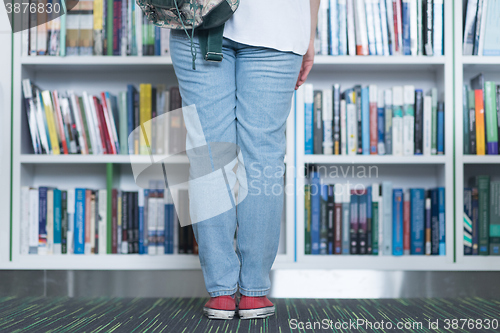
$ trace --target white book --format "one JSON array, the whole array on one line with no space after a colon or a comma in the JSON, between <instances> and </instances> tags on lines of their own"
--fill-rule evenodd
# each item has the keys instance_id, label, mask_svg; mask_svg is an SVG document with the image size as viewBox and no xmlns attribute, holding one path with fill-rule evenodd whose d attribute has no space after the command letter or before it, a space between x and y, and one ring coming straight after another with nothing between
<instances>
[{"instance_id":1,"label":"white book","mask_svg":"<svg viewBox=\"0 0 500 333\"><path fill-rule=\"evenodd\" d=\"M417 4L416 3L417 11L417 55L423 55L423 15L424 17L423 8L423 4L422 0L416 0Z\"/></svg>"},{"instance_id":2,"label":"white book","mask_svg":"<svg viewBox=\"0 0 500 333\"><path fill-rule=\"evenodd\" d=\"M380 128L385 135L385 121L381 124L378 123L379 122L379 118L378 113L379 109L383 109L383 120L385 116L385 98L384 96L385 92L383 89L379 90L378 89L377 107L377 131L380 132ZM384 140L380 141L380 136L377 144L377 149L378 155L385 155L385 137L384 135ZM382 126L382 128L379 127Z\"/></svg>"},{"instance_id":3,"label":"white book","mask_svg":"<svg viewBox=\"0 0 500 333\"><path fill-rule=\"evenodd\" d=\"M102 126L100 130L98 125L99 123L97 113L97 111L93 98L94 97L90 95L88 96L90 108L89 111L89 115L91 118L94 125L93 133L95 145L96 146L92 145L92 150L93 154L97 154L99 155L103 154L103 145L101 137L101 131L105 131L106 129Z\"/></svg>"},{"instance_id":4,"label":"white book","mask_svg":"<svg viewBox=\"0 0 500 333\"><path fill-rule=\"evenodd\" d=\"M413 0L409 2L410 16L410 48L411 54L412 56L416 56L418 52L418 24L417 13L417 0Z\"/></svg>"},{"instance_id":5,"label":"white book","mask_svg":"<svg viewBox=\"0 0 500 333\"><path fill-rule=\"evenodd\" d=\"M404 111L403 116L403 155L408 156L414 155L414 110L415 90L414 86L410 85L405 85L403 89L403 97L404 95L403 108Z\"/></svg>"},{"instance_id":6,"label":"white book","mask_svg":"<svg viewBox=\"0 0 500 333\"><path fill-rule=\"evenodd\" d=\"M30 192L29 194L30 188L27 186L21 186L21 197L20 204L21 208L20 227L20 241L19 245L20 249L20 254L25 255L29 253L29 223L30 219L29 215L30 209L29 211L30 205Z\"/></svg>"},{"instance_id":7,"label":"white book","mask_svg":"<svg viewBox=\"0 0 500 333\"><path fill-rule=\"evenodd\" d=\"M320 45L319 49L317 49L318 54L323 55L329 55L328 45L329 39L329 33L328 29L329 21L328 13L329 9L329 1L324 0L320 2L320 5L318 13L318 24L317 28Z\"/></svg>"},{"instance_id":8,"label":"white book","mask_svg":"<svg viewBox=\"0 0 500 333\"><path fill-rule=\"evenodd\" d=\"M423 155L431 156L431 149L432 127L432 96L424 96L423 105Z\"/></svg>"},{"instance_id":9,"label":"white book","mask_svg":"<svg viewBox=\"0 0 500 333\"><path fill-rule=\"evenodd\" d=\"M45 127L44 116L42 107L41 96L37 88L35 91L36 97L35 95L36 107L36 112L37 128L40 136L40 140L43 147L44 147L45 151L47 154L51 154L51 150L49 149L47 132Z\"/></svg>"},{"instance_id":10,"label":"white book","mask_svg":"<svg viewBox=\"0 0 500 333\"><path fill-rule=\"evenodd\" d=\"M483 0L483 5L480 26L480 30L478 47L478 51L477 55L482 56L483 56L484 52L484 45L485 35L487 16L487 8L488 0Z\"/></svg>"},{"instance_id":11,"label":"white book","mask_svg":"<svg viewBox=\"0 0 500 333\"><path fill-rule=\"evenodd\" d=\"M323 154L328 155L332 155L333 153L333 98L332 89L324 89L322 92L322 110L323 132Z\"/></svg>"},{"instance_id":12,"label":"white book","mask_svg":"<svg viewBox=\"0 0 500 333\"><path fill-rule=\"evenodd\" d=\"M432 245L431 241L426 241L425 244L425 255L431 255L432 253ZM425 201L425 212L426 212L431 209L431 207L432 203L431 198L426 198ZM427 237L424 238L427 239Z\"/></svg>"},{"instance_id":13,"label":"white book","mask_svg":"<svg viewBox=\"0 0 500 333\"><path fill-rule=\"evenodd\" d=\"M346 9L347 37L348 55L355 56L356 54L356 39L355 22L354 1L357 1L355 0L346 0Z\"/></svg>"},{"instance_id":14,"label":"white book","mask_svg":"<svg viewBox=\"0 0 500 333\"><path fill-rule=\"evenodd\" d=\"M61 97L59 101L60 102L60 106L63 117L66 124L71 124L71 118L69 105L69 101L67 97ZM69 148L70 153L76 154L77 152L76 140L74 137L72 141L68 142Z\"/></svg>"},{"instance_id":15,"label":"white book","mask_svg":"<svg viewBox=\"0 0 500 333\"><path fill-rule=\"evenodd\" d=\"M338 20L338 24L339 46L339 55L348 55L347 30L347 0L337 0Z\"/></svg>"},{"instance_id":16,"label":"white book","mask_svg":"<svg viewBox=\"0 0 500 333\"><path fill-rule=\"evenodd\" d=\"M340 145L341 155L347 155L347 123L346 125L347 117L346 102L343 98L340 103Z\"/></svg>"},{"instance_id":17,"label":"white book","mask_svg":"<svg viewBox=\"0 0 500 333\"><path fill-rule=\"evenodd\" d=\"M379 0L371 0L372 2L374 21L374 27L375 35L376 47L377 55L384 55L384 51L382 31L381 20L381 13Z\"/></svg>"},{"instance_id":18,"label":"white book","mask_svg":"<svg viewBox=\"0 0 500 333\"><path fill-rule=\"evenodd\" d=\"M81 149L81 154L88 154L88 152L85 148L86 144L85 145L85 140L83 136L84 128L83 130L82 120L78 111L80 109L79 108L76 101L76 97L73 91L68 91L68 95L71 105L71 109L73 112L73 117L77 131L78 135L79 145Z\"/></svg>"},{"instance_id":19,"label":"white book","mask_svg":"<svg viewBox=\"0 0 500 333\"><path fill-rule=\"evenodd\" d=\"M92 114L95 108L91 107L94 105L93 97L88 95L85 90L82 94L82 98L85 110L82 110L82 112L85 112L85 116L87 121L88 133L88 139L91 143L92 153L95 154L99 151L97 147L98 143L96 140L96 131L98 131L98 127ZM100 144L100 139L99 142Z\"/></svg>"},{"instance_id":20,"label":"white book","mask_svg":"<svg viewBox=\"0 0 500 333\"><path fill-rule=\"evenodd\" d=\"M107 189L100 189L98 193L99 200L97 210L98 208L98 217L99 215L98 228L99 235L98 244L98 254L103 254L101 255L107 254Z\"/></svg>"},{"instance_id":21,"label":"white book","mask_svg":"<svg viewBox=\"0 0 500 333\"><path fill-rule=\"evenodd\" d=\"M137 56L142 56L143 54L143 50L142 43L143 45L142 38L142 31L143 15L144 15L142 10L139 6L135 6L135 27L136 33L135 33L137 49Z\"/></svg>"},{"instance_id":22,"label":"white book","mask_svg":"<svg viewBox=\"0 0 500 333\"><path fill-rule=\"evenodd\" d=\"M50 255L53 254L54 242L54 200L53 189L48 188L47 193L46 206L46 225L47 239L46 254Z\"/></svg>"},{"instance_id":23,"label":"white book","mask_svg":"<svg viewBox=\"0 0 500 333\"><path fill-rule=\"evenodd\" d=\"M29 254L38 254L39 232L39 198L38 189L34 188L30 188L29 191L29 216L28 214L29 219L28 224L29 222L28 231L28 240Z\"/></svg>"},{"instance_id":24,"label":"white book","mask_svg":"<svg viewBox=\"0 0 500 333\"><path fill-rule=\"evenodd\" d=\"M433 5L433 51L434 55L437 56L443 55L443 0L434 0Z\"/></svg>"},{"instance_id":25,"label":"white book","mask_svg":"<svg viewBox=\"0 0 500 333\"><path fill-rule=\"evenodd\" d=\"M156 197L150 196L147 201L148 209L147 221L148 233L148 255L157 255L157 245L155 239L156 239L158 219L157 220L158 206L158 201Z\"/></svg>"},{"instance_id":26,"label":"white book","mask_svg":"<svg viewBox=\"0 0 500 333\"><path fill-rule=\"evenodd\" d=\"M352 103L346 104L347 122L347 155L356 155L357 151L358 142L357 141L357 118L356 105Z\"/></svg>"},{"instance_id":27,"label":"white book","mask_svg":"<svg viewBox=\"0 0 500 333\"><path fill-rule=\"evenodd\" d=\"M29 20L30 16L29 13L24 14L26 15L22 15L22 24L21 28L23 29L21 32L21 53L23 57L25 56L29 56L29 46L30 48L29 39L29 30L30 32L29 25Z\"/></svg>"},{"instance_id":28,"label":"white book","mask_svg":"<svg viewBox=\"0 0 500 333\"><path fill-rule=\"evenodd\" d=\"M393 5L392 0L382 0L380 1L385 1L386 14L388 32L387 33L390 52L391 55L396 55L396 51L394 22L393 9Z\"/></svg>"},{"instance_id":29,"label":"white book","mask_svg":"<svg viewBox=\"0 0 500 333\"><path fill-rule=\"evenodd\" d=\"M389 48L390 45L389 42L388 24L387 17L387 12L385 0L378 0L379 2L380 14L381 28L383 47L383 54L387 56L391 54Z\"/></svg>"},{"instance_id":30,"label":"white book","mask_svg":"<svg viewBox=\"0 0 500 333\"><path fill-rule=\"evenodd\" d=\"M368 42L367 21L367 16L365 12L365 4L364 0L354 0L354 17L356 37L356 55L368 55L370 54Z\"/></svg>"},{"instance_id":31,"label":"white book","mask_svg":"<svg viewBox=\"0 0 500 333\"><path fill-rule=\"evenodd\" d=\"M388 181L384 181L382 184L383 213L383 218L379 224L383 224L382 229L383 237L382 246L378 246L382 251L382 255L392 255L392 241L393 219L392 215L393 211L393 186L392 182Z\"/></svg>"},{"instance_id":32,"label":"white book","mask_svg":"<svg viewBox=\"0 0 500 333\"><path fill-rule=\"evenodd\" d=\"M164 220L165 205L164 192L157 199L157 213L156 236L156 241L157 255L164 255L165 253L165 218Z\"/></svg>"},{"instance_id":33,"label":"white book","mask_svg":"<svg viewBox=\"0 0 500 333\"><path fill-rule=\"evenodd\" d=\"M403 156L403 115L402 111L403 103L403 89L401 86L393 87L393 103L392 101L393 109L392 137L393 147L392 151L394 156Z\"/></svg>"},{"instance_id":34,"label":"white book","mask_svg":"<svg viewBox=\"0 0 500 333\"><path fill-rule=\"evenodd\" d=\"M375 23L373 7L372 2L373 4L373 0L364 0L365 4L366 22L368 41L369 54L372 55L377 55L377 49L376 44L377 42L375 36Z\"/></svg>"},{"instance_id":35,"label":"white book","mask_svg":"<svg viewBox=\"0 0 500 333\"><path fill-rule=\"evenodd\" d=\"M75 190L76 189L72 188L67 190L67 209L68 219L67 242L67 254L73 254L74 252L74 229L75 207Z\"/></svg>"},{"instance_id":36,"label":"white book","mask_svg":"<svg viewBox=\"0 0 500 333\"><path fill-rule=\"evenodd\" d=\"M329 12L328 10L329 18L329 25L330 29L329 33L330 37L330 46L329 55L339 55L339 22L337 0L331 0L327 1L323 0L320 5L324 3L329 3Z\"/></svg>"}]
</instances>

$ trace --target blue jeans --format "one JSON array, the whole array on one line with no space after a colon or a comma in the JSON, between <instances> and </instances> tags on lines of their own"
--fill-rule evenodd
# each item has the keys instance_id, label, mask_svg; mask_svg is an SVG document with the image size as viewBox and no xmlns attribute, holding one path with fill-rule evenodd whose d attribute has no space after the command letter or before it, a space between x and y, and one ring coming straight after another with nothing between
<instances>
[{"instance_id":1,"label":"blue jeans","mask_svg":"<svg viewBox=\"0 0 500 333\"><path fill-rule=\"evenodd\" d=\"M220 142L233 143L239 147L244 160L248 193L245 199L220 215L193 224L193 229L199 248L199 257L207 290L211 297L234 294L239 289L241 294L248 296L262 296L267 294L270 288L269 273L277 253L284 198L283 180L285 147L285 125L291 106L291 100L303 57L296 54L242 44L223 38L223 60L219 63L203 61L196 36L195 43L197 51L196 70L192 70L192 60L189 41L184 32L171 31L170 47L175 73L178 79L183 106L195 105L206 142ZM226 171L226 177L231 187L240 174L231 169ZM199 136L199 133L191 133L188 127L188 142L190 136ZM236 252L234 248L234 236L237 228ZM191 208L198 206L194 203L190 202Z\"/></svg>"}]
</instances>

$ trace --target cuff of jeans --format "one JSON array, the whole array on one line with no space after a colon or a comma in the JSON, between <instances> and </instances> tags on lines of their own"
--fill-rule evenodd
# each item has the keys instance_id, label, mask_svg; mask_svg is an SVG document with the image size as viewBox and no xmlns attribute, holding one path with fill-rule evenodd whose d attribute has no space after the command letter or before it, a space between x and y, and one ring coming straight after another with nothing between
<instances>
[{"instance_id":1,"label":"cuff of jeans","mask_svg":"<svg viewBox=\"0 0 500 333\"><path fill-rule=\"evenodd\" d=\"M238 289L236 286L235 288L234 288L230 290L222 290L218 291L208 292L210 296L211 297L216 297L228 295L230 296L234 294L235 294Z\"/></svg>"},{"instance_id":2,"label":"cuff of jeans","mask_svg":"<svg viewBox=\"0 0 500 333\"><path fill-rule=\"evenodd\" d=\"M241 294L249 297L253 297L266 296L268 293L270 289L270 288L265 289L253 290L247 290L243 288L240 287L239 289Z\"/></svg>"}]
</instances>

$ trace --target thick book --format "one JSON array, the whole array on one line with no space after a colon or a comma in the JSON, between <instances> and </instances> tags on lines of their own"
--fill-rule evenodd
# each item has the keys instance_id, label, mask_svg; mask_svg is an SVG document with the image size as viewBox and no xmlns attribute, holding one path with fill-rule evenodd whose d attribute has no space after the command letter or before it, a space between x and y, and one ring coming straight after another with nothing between
<instances>
[{"instance_id":1,"label":"thick book","mask_svg":"<svg viewBox=\"0 0 500 333\"><path fill-rule=\"evenodd\" d=\"M368 226L367 221L368 199L367 190L357 190L358 202L358 250L358 254L367 254L367 245L368 233L367 235Z\"/></svg>"},{"instance_id":2,"label":"thick book","mask_svg":"<svg viewBox=\"0 0 500 333\"><path fill-rule=\"evenodd\" d=\"M314 93L314 113L313 118L314 118L313 141L313 150L314 154L322 154L323 152L322 145L323 147L323 124L322 117L323 107L323 103L322 91L316 90Z\"/></svg>"},{"instance_id":3,"label":"thick book","mask_svg":"<svg viewBox=\"0 0 500 333\"><path fill-rule=\"evenodd\" d=\"M356 95L354 90L350 89L345 92L344 93L346 104L346 138L347 142L346 143L347 155L353 155L357 154L358 146L358 132L357 114L356 99Z\"/></svg>"},{"instance_id":4,"label":"thick book","mask_svg":"<svg viewBox=\"0 0 500 333\"><path fill-rule=\"evenodd\" d=\"M477 14L478 4L478 0L468 0L467 5L465 17L463 37L463 55L465 56L469 55L473 55L475 38L475 34Z\"/></svg>"},{"instance_id":5,"label":"thick book","mask_svg":"<svg viewBox=\"0 0 500 333\"><path fill-rule=\"evenodd\" d=\"M477 187L472 187L472 255L479 255L479 192Z\"/></svg>"},{"instance_id":6,"label":"thick book","mask_svg":"<svg viewBox=\"0 0 500 333\"><path fill-rule=\"evenodd\" d=\"M370 155L370 119L369 96L369 87L363 87L361 90L361 132L363 133L362 138L361 145L363 155Z\"/></svg>"},{"instance_id":7,"label":"thick book","mask_svg":"<svg viewBox=\"0 0 500 333\"><path fill-rule=\"evenodd\" d=\"M419 89L415 89L415 108L414 131L414 153L417 155L423 155L423 143L424 129L423 131L424 123L423 97L423 91Z\"/></svg>"},{"instance_id":8,"label":"thick book","mask_svg":"<svg viewBox=\"0 0 500 333\"><path fill-rule=\"evenodd\" d=\"M75 191L75 209L74 218L75 222L74 235L74 254L85 254L85 239L86 203L86 190L78 187Z\"/></svg>"},{"instance_id":9,"label":"thick book","mask_svg":"<svg viewBox=\"0 0 500 333\"><path fill-rule=\"evenodd\" d=\"M393 151L393 141L392 136L393 128L392 130L393 122L392 124L393 118L393 107L392 90L387 88L384 92L384 99L385 109L384 113L385 125L385 132L384 136L385 142L385 154L392 155Z\"/></svg>"},{"instance_id":10,"label":"thick book","mask_svg":"<svg viewBox=\"0 0 500 333\"><path fill-rule=\"evenodd\" d=\"M360 85L357 85L353 87L354 93L354 102L356 106L356 116L357 128L356 126L357 139L356 143L357 149L357 154L363 154L363 130L362 121L363 117L362 100L362 89ZM364 137L369 134L366 131Z\"/></svg>"},{"instance_id":11,"label":"thick book","mask_svg":"<svg viewBox=\"0 0 500 333\"><path fill-rule=\"evenodd\" d=\"M339 190L342 194L342 228L341 226L342 232L342 254L346 255L350 253L350 208L351 210L350 203L350 195L349 184L343 184Z\"/></svg>"},{"instance_id":12,"label":"thick book","mask_svg":"<svg viewBox=\"0 0 500 333\"><path fill-rule=\"evenodd\" d=\"M371 217L371 254L375 255L379 255L380 251L379 250L379 241L380 237L379 237L381 229L380 226L380 216L382 215L380 211L381 208L380 184L374 183L371 187L372 200L371 201Z\"/></svg>"},{"instance_id":13,"label":"thick book","mask_svg":"<svg viewBox=\"0 0 500 333\"><path fill-rule=\"evenodd\" d=\"M329 55L329 27L331 32L333 32L333 27L330 27L329 6L329 1L324 1L319 3L319 7L317 19L317 38L319 42L319 48L316 49L317 54L322 55ZM335 9L335 15L336 13L336 7ZM330 8L330 13L332 10ZM335 31L336 34L336 28Z\"/></svg>"},{"instance_id":14,"label":"thick book","mask_svg":"<svg viewBox=\"0 0 500 333\"><path fill-rule=\"evenodd\" d=\"M386 4L386 0L377 0L378 4L380 8L380 16L381 32L383 47L383 55L387 56L392 54L390 48L391 50L391 36L389 31L392 24L388 24L388 13Z\"/></svg>"},{"instance_id":15,"label":"thick book","mask_svg":"<svg viewBox=\"0 0 500 333\"><path fill-rule=\"evenodd\" d=\"M411 232L411 221L410 190L406 188L403 192L403 252L406 256L410 254Z\"/></svg>"},{"instance_id":16,"label":"thick book","mask_svg":"<svg viewBox=\"0 0 500 333\"><path fill-rule=\"evenodd\" d=\"M479 209L478 213L479 239L479 255L489 255L489 239L490 211L489 213L490 205L490 176L481 175L475 177L475 185L478 189L478 199Z\"/></svg>"},{"instance_id":17,"label":"thick book","mask_svg":"<svg viewBox=\"0 0 500 333\"><path fill-rule=\"evenodd\" d=\"M484 51L484 46L486 26L487 17L490 11L491 1L486 0L482 0L482 13L479 20L479 9L478 12L478 21L480 26L479 29L480 30L476 29L476 35L479 39L476 39L477 44L475 46L475 55L483 55Z\"/></svg>"},{"instance_id":18,"label":"thick book","mask_svg":"<svg viewBox=\"0 0 500 333\"><path fill-rule=\"evenodd\" d=\"M438 103L437 116L437 154L439 155L443 155L445 151L444 133L445 119L444 105L443 101Z\"/></svg>"},{"instance_id":19,"label":"thick book","mask_svg":"<svg viewBox=\"0 0 500 333\"><path fill-rule=\"evenodd\" d=\"M424 155L428 156L431 155L432 149L431 151L432 139L432 97L428 95L423 97L423 135L422 142L423 148L422 150Z\"/></svg>"},{"instance_id":20,"label":"thick book","mask_svg":"<svg viewBox=\"0 0 500 333\"><path fill-rule=\"evenodd\" d=\"M393 230L392 239L392 254L397 256L404 255L403 232L403 217L404 213L403 208L403 189L393 189L393 204L392 219L393 225L392 232Z\"/></svg>"},{"instance_id":21,"label":"thick book","mask_svg":"<svg viewBox=\"0 0 500 333\"><path fill-rule=\"evenodd\" d=\"M356 45L356 55L369 55L370 53L369 49L368 34L365 7L365 0L354 0L354 16L356 39L355 37Z\"/></svg>"},{"instance_id":22,"label":"thick book","mask_svg":"<svg viewBox=\"0 0 500 333\"><path fill-rule=\"evenodd\" d=\"M413 255L423 255L425 252L425 238L424 234L425 226L425 190L420 188L415 188L410 190L410 205L411 215L410 219L411 231L411 240L410 253Z\"/></svg>"},{"instance_id":23,"label":"thick book","mask_svg":"<svg viewBox=\"0 0 500 333\"><path fill-rule=\"evenodd\" d=\"M401 0L393 0L393 14L394 18L393 18L395 34L396 48L396 53L394 54L401 55L403 54L403 28L402 9L402 5Z\"/></svg>"},{"instance_id":24,"label":"thick book","mask_svg":"<svg viewBox=\"0 0 500 333\"><path fill-rule=\"evenodd\" d=\"M321 116L322 128L322 150L323 154L328 155L333 155L333 93L331 89L326 89L322 91L322 112Z\"/></svg>"},{"instance_id":25,"label":"thick book","mask_svg":"<svg viewBox=\"0 0 500 333\"><path fill-rule=\"evenodd\" d=\"M38 253L43 255L47 254L47 197L48 187L39 187L39 203L38 205L39 209L38 218L39 216L38 227Z\"/></svg>"},{"instance_id":26,"label":"thick book","mask_svg":"<svg viewBox=\"0 0 500 333\"><path fill-rule=\"evenodd\" d=\"M393 110L392 133L392 154L396 156L403 156L403 88L400 86L395 86L392 91L393 99Z\"/></svg>"},{"instance_id":27,"label":"thick book","mask_svg":"<svg viewBox=\"0 0 500 333\"><path fill-rule=\"evenodd\" d=\"M107 189L100 189L97 194L98 200L96 209L97 211L97 218L96 222L99 236L98 241L97 252L100 254L107 254L107 239L108 241L107 232ZM120 247L116 253L123 253ZM120 199L122 202L120 205L123 210L123 200ZM122 216L119 216L122 218L123 214L122 210ZM122 239L123 235L119 238ZM121 223L123 224L123 218Z\"/></svg>"},{"instance_id":28,"label":"thick book","mask_svg":"<svg viewBox=\"0 0 500 333\"><path fill-rule=\"evenodd\" d=\"M376 85L370 85L368 89L369 89L369 134L370 132L369 141L369 153L374 155L378 153L377 147L378 145L378 91Z\"/></svg>"},{"instance_id":29,"label":"thick book","mask_svg":"<svg viewBox=\"0 0 500 333\"><path fill-rule=\"evenodd\" d=\"M335 250L334 248L335 240L335 210L334 189L334 185L324 185L327 186L327 200L326 204L327 226L327 239L326 254L334 254Z\"/></svg>"},{"instance_id":30,"label":"thick book","mask_svg":"<svg viewBox=\"0 0 500 333\"><path fill-rule=\"evenodd\" d=\"M340 35L339 26L340 21L339 14L339 4L335 1L325 1L322 3L320 3L320 6L325 6L325 10L328 14L328 20L326 23L325 32L321 32L325 34L325 38L326 42L327 40L326 47L330 46L327 54L332 55L339 55L339 39ZM345 0L344 1L345 6Z\"/></svg>"},{"instance_id":31,"label":"thick book","mask_svg":"<svg viewBox=\"0 0 500 333\"><path fill-rule=\"evenodd\" d=\"M482 55L487 56L500 56L500 29L499 22L498 18L500 17L500 3L497 1L490 1L488 3L488 7L486 21L484 37L484 43Z\"/></svg>"},{"instance_id":32,"label":"thick book","mask_svg":"<svg viewBox=\"0 0 500 333\"><path fill-rule=\"evenodd\" d=\"M340 84L334 84L333 87L333 155L340 155L345 148L343 146L341 150L341 124L343 124L341 121L341 97Z\"/></svg>"},{"instance_id":33,"label":"thick book","mask_svg":"<svg viewBox=\"0 0 500 333\"><path fill-rule=\"evenodd\" d=\"M92 200L93 194L92 196L93 191L89 189L86 189L85 194L85 227L84 232L85 236L84 249L84 254L91 254L92 242L92 234L96 231L92 227L92 218L93 220L92 211Z\"/></svg>"},{"instance_id":34,"label":"thick book","mask_svg":"<svg viewBox=\"0 0 500 333\"><path fill-rule=\"evenodd\" d=\"M346 8L347 14L346 12L347 34L347 54L354 57L357 53L356 37L355 18L354 2L357 0L346 0Z\"/></svg>"},{"instance_id":35,"label":"thick book","mask_svg":"<svg viewBox=\"0 0 500 333\"><path fill-rule=\"evenodd\" d=\"M372 236L374 231L372 226L373 218L372 213L373 215L372 206L372 187L368 186L366 189L367 204L366 207L366 254L372 254Z\"/></svg>"},{"instance_id":36,"label":"thick book","mask_svg":"<svg viewBox=\"0 0 500 333\"><path fill-rule=\"evenodd\" d=\"M54 236L54 203L53 188L48 188L47 193L47 210L46 221L47 243L47 253L45 253L51 255L53 254Z\"/></svg>"},{"instance_id":37,"label":"thick book","mask_svg":"<svg viewBox=\"0 0 500 333\"><path fill-rule=\"evenodd\" d=\"M433 55L440 56L444 54L443 50L444 32L444 0L433 0L433 13L434 17L433 24L434 24L433 29Z\"/></svg>"},{"instance_id":38,"label":"thick book","mask_svg":"<svg viewBox=\"0 0 500 333\"><path fill-rule=\"evenodd\" d=\"M463 242L464 246L463 250L464 255L472 255L472 188L464 188L463 202L464 206L463 217Z\"/></svg>"},{"instance_id":39,"label":"thick book","mask_svg":"<svg viewBox=\"0 0 500 333\"><path fill-rule=\"evenodd\" d=\"M489 230L489 251L490 255L500 255L500 181L491 181L490 186L490 221Z\"/></svg>"},{"instance_id":40,"label":"thick book","mask_svg":"<svg viewBox=\"0 0 500 333\"><path fill-rule=\"evenodd\" d=\"M373 22L374 26L375 40L375 46L377 54L378 55L384 55L384 44L382 32L381 15L380 1L378 0L372 0Z\"/></svg>"},{"instance_id":41,"label":"thick book","mask_svg":"<svg viewBox=\"0 0 500 333\"><path fill-rule=\"evenodd\" d=\"M437 192L438 190L438 205L439 237L439 255L443 256L446 255L446 221L445 208L446 204L445 199L445 187L438 187Z\"/></svg>"},{"instance_id":42,"label":"thick book","mask_svg":"<svg viewBox=\"0 0 500 333\"><path fill-rule=\"evenodd\" d=\"M425 55L432 56L433 54L433 0L423 0L423 34L422 32L423 40L423 50Z\"/></svg>"},{"instance_id":43,"label":"thick book","mask_svg":"<svg viewBox=\"0 0 500 333\"><path fill-rule=\"evenodd\" d=\"M339 48L338 55L348 55L348 48L347 15L347 0L337 0L338 18L338 38Z\"/></svg>"},{"instance_id":44,"label":"thick book","mask_svg":"<svg viewBox=\"0 0 500 333\"><path fill-rule=\"evenodd\" d=\"M392 215L393 211L393 191L392 182L388 181L384 181L382 184L382 193L383 203L382 207L383 213L383 218L380 222L382 225L383 233L383 243L381 249L383 255L392 255L393 247L392 249L393 231L393 219Z\"/></svg>"},{"instance_id":45,"label":"thick book","mask_svg":"<svg viewBox=\"0 0 500 333\"><path fill-rule=\"evenodd\" d=\"M314 154L314 143L313 139L314 123L314 96L313 85L306 83L304 86L304 125L305 129L304 136L304 144L305 154Z\"/></svg>"},{"instance_id":46,"label":"thick book","mask_svg":"<svg viewBox=\"0 0 500 333\"><path fill-rule=\"evenodd\" d=\"M358 210L359 202L359 197L356 190L351 190L350 199L350 254L359 254L359 208Z\"/></svg>"},{"instance_id":47,"label":"thick book","mask_svg":"<svg viewBox=\"0 0 500 333\"><path fill-rule=\"evenodd\" d=\"M377 152L380 156L385 154L385 107L384 91L379 89L378 93L377 106L377 132L378 136L377 147Z\"/></svg>"},{"instance_id":48,"label":"thick book","mask_svg":"<svg viewBox=\"0 0 500 333\"><path fill-rule=\"evenodd\" d=\"M333 187L334 195L334 243L333 241L334 249L334 254L342 254L342 240L343 224L342 215L343 205L343 194L342 192L344 189L342 184L337 184Z\"/></svg>"},{"instance_id":49,"label":"thick book","mask_svg":"<svg viewBox=\"0 0 500 333\"><path fill-rule=\"evenodd\" d=\"M143 254L147 253L145 246L145 240L143 236L145 228L145 218L147 218L145 211L145 206L147 203L149 195L149 190L145 189L140 189L138 192L138 237L138 253Z\"/></svg>"},{"instance_id":50,"label":"thick book","mask_svg":"<svg viewBox=\"0 0 500 333\"><path fill-rule=\"evenodd\" d=\"M311 254L320 254L320 222L321 190L321 186L319 172L313 169L311 172L311 235Z\"/></svg>"},{"instance_id":51,"label":"thick book","mask_svg":"<svg viewBox=\"0 0 500 333\"><path fill-rule=\"evenodd\" d=\"M365 0L366 25L367 30L368 44L369 54L372 55L377 55L376 42L375 32L374 13L372 3L374 2L371 0Z\"/></svg>"},{"instance_id":52,"label":"thick book","mask_svg":"<svg viewBox=\"0 0 500 333\"><path fill-rule=\"evenodd\" d=\"M475 112L476 134L476 155L485 155L486 153L485 120L483 96L483 90L479 89L475 89Z\"/></svg>"},{"instance_id":53,"label":"thick book","mask_svg":"<svg viewBox=\"0 0 500 333\"><path fill-rule=\"evenodd\" d=\"M54 114L52 104L51 95L50 91L46 90L46 91L41 92L42 105L46 119L48 131L48 135L49 137L52 150L52 154L56 155L60 155L59 137L58 139L57 131L55 123Z\"/></svg>"},{"instance_id":54,"label":"thick book","mask_svg":"<svg viewBox=\"0 0 500 333\"><path fill-rule=\"evenodd\" d=\"M39 201L40 203L39 196L39 190L35 188L29 188L29 232L28 243L29 247L28 252L30 254L38 254L39 240Z\"/></svg>"},{"instance_id":55,"label":"thick book","mask_svg":"<svg viewBox=\"0 0 500 333\"><path fill-rule=\"evenodd\" d=\"M498 128L497 111L496 98L497 100L496 91L496 86L495 82L487 81L484 86L484 109L485 117L486 139L487 151L488 155L498 155Z\"/></svg>"},{"instance_id":56,"label":"thick book","mask_svg":"<svg viewBox=\"0 0 500 333\"><path fill-rule=\"evenodd\" d=\"M305 208L304 215L304 239L305 253L303 254L311 254L311 199L310 184L305 184L304 187L304 197L305 203L304 201Z\"/></svg>"},{"instance_id":57,"label":"thick book","mask_svg":"<svg viewBox=\"0 0 500 333\"><path fill-rule=\"evenodd\" d=\"M151 84L140 84L140 125L142 129L140 136L139 147L140 154L149 154L149 147L148 145L152 138L151 133L151 123L152 111L151 98L152 88Z\"/></svg>"},{"instance_id":58,"label":"thick book","mask_svg":"<svg viewBox=\"0 0 500 333\"><path fill-rule=\"evenodd\" d=\"M61 190L55 188L53 191L53 249L53 254L62 254L62 203Z\"/></svg>"},{"instance_id":59,"label":"thick book","mask_svg":"<svg viewBox=\"0 0 500 333\"><path fill-rule=\"evenodd\" d=\"M328 185L324 184L321 184L320 191L321 195L320 196L320 254L328 254L329 232L329 225L328 220L329 216L328 203Z\"/></svg>"},{"instance_id":60,"label":"thick book","mask_svg":"<svg viewBox=\"0 0 500 333\"><path fill-rule=\"evenodd\" d=\"M67 254L68 252L68 222L69 224L68 215L68 192L67 190L63 190L62 192L61 190L61 253L63 254Z\"/></svg>"},{"instance_id":61,"label":"thick book","mask_svg":"<svg viewBox=\"0 0 500 333\"><path fill-rule=\"evenodd\" d=\"M431 202L430 191L427 191L425 202L425 255L431 255L432 253L432 238L431 234L432 230L431 224L432 226L432 214L431 209L432 205Z\"/></svg>"},{"instance_id":62,"label":"thick book","mask_svg":"<svg viewBox=\"0 0 500 333\"><path fill-rule=\"evenodd\" d=\"M431 190L431 255L439 255L439 233L440 232L439 225L439 217L438 194L438 190L435 188Z\"/></svg>"},{"instance_id":63,"label":"thick book","mask_svg":"<svg viewBox=\"0 0 500 333\"><path fill-rule=\"evenodd\" d=\"M414 137L415 115L415 87L411 85L407 85L403 87L404 100L403 111L403 155L407 156L414 154Z\"/></svg>"},{"instance_id":64,"label":"thick book","mask_svg":"<svg viewBox=\"0 0 500 333\"><path fill-rule=\"evenodd\" d=\"M412 55L412 50L411 45L412 47L411 32L411 18L411 3L417 1L406 0L402 0L402 31L403 55Z\"/></svg>"}]
</instances>

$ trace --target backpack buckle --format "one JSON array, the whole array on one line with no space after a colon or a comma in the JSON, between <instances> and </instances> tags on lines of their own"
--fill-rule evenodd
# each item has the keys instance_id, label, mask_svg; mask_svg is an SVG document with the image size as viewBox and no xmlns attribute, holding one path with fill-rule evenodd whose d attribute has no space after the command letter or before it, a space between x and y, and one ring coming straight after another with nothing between
<instances>
[{"instance_id":1,"label":"backpack buckle","mask_svg":"<svg viewBox=\"0 0 500 333\"><path fill-rule=\"evenodd\" d=\"M221 53L216 52L212 52L208 51L205 56L205 60L207 61L214 62L221 62L223 58L223 54Z\"/></svg>"}]
</instances>

